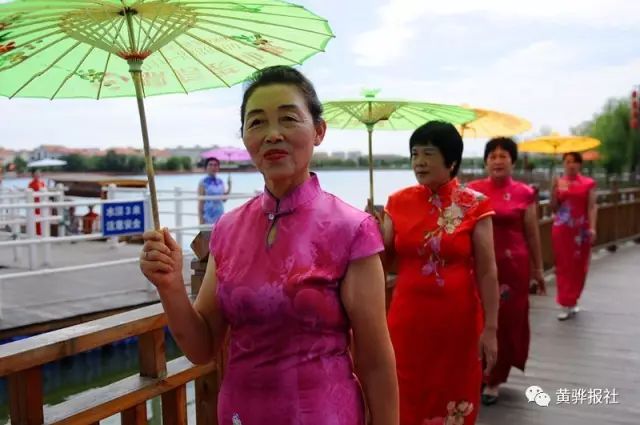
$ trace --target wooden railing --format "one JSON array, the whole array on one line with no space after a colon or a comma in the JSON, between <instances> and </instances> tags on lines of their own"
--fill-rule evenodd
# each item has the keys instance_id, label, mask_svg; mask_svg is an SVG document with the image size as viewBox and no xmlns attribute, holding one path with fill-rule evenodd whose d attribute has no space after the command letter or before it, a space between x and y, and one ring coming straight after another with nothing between
<instances>
[{"instance_id":1,"label":"wooden railing","mask_svg":"<svg viewBox=\"0 0 640 425\"><path fill-rule=\"evenodd\" d=\"M32 337L0 346L0 377L8 376L11 424L20 425L53 424L93 424L121 412L121 422L126 425L147 423L146 401L161 395L163 424L186 424L186 384L195 380L196 424L216 424L217 396L224 366L221 357L206 365L193 365L184 357L166 362L164 346L164 329L167 322L161 306L157 304ZM44 406L42 368L49 363L135 336L139 339L139 373L109 385L83 392L66 401L53 406ZM613 249L618 242L640 238L640 188L601 192L598 197L599 210L596 246ZM201 232L191 245L198 258L192 262L191 292L194 296L200 288L207 260L209 232ZM541 232L545 267L550 268L553 263L551 248L551 216L548 203L541 203L539 207Z\"/></svg>"},{"instance_id":2,"label":"wooden railing","mask_svg":"<svg viewBox=\"0 0 640 425\"><path fill-rule=\"evenodd\" d=\"M219 357L207 365L194 365L183 357L167 362L165 355L165 328L167 320L160 303L39 335L0 346L0 377L8 377L8 393L11 424L20 425L53 424L97 424L104 419L120 412L122 425L147 424L146 401L161 396L163 424L187 424L186 384L195 380L195 401L196 423L204 425L217 424L217 397L221 376L221 362ZM43 387L43 367L49 363L136 336L138 340L139 362L139 373L108 385L78 394L66 401L53 406L44 406ZM193 260L192 296L199 290L206 263L206 261ZM208 232L198 237L208 239Z\"/></svg>"},{"instance_id":3,"label":"wooden railing","mask_svg":"<svg viewBox=\"0 0 640 425\"><path fill-rule=\"evenodd\" d=\"M598 213L596 233L596 240L594 244L594 249L606 248L610 251L615 251L620 243L630 240L640 241L640 188L630 188L617 190L614 186L614 189L609 191L599 191L597 199L598 207ZM544 267L546 271L553 267L554 260L551 239L551 233L553 221L549 201L539 203L538 211Z\"/></svg>"}]
</instances>

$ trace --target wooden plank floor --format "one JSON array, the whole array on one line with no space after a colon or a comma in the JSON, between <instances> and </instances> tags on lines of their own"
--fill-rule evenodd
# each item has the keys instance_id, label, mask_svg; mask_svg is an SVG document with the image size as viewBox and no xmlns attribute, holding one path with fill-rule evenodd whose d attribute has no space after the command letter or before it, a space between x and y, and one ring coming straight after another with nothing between
<instances>
[{"instance_id":1,"label":"wooden plank floor","mask_svg":"<svg viewBox=\"0 0 640 425\"><path fill-rule=\"evenodd\" d=\"M0 336L10 330L27 326L126 307L130 307L158 301L157 293L140 272L138 262L113 266L93 268L79 271L55 273L45 275L7 279L2 279L6 274L28 272L26 258L22 258L18 264L13 261L13 254L11 250L0 250L0 265L7 267L0 269L0 276L2 312L0 319ZM60 243L51 248L52 268L80 265L139 257L142 245L122 245L114 249L104 242ZM183 273L188 284L190 269L189 259L185 259Z\"/></svg>"},{"instance_id":2,"label":"wooden plank floor","mask_svg":"<svg viewBox=\"0 0 640 425\"><path fill-rule=\"evenodd\" d=\"M581 303L582 310L575 319L563 322L556 321L557 309L555 302L555 285L551 283L547 297L532 297L531 319L532 339L529 359L525 375L517 369L512 370L509 382L501 388L500 400L497 405L481 408L479 425L543 425L640 424L640 246L625 246L614 254L607 254L593 260L585 291ZM572 392L591 389L612 391L615 387L617 404L600 402L589 405L588 397L581 405L572 398ZM551 396L551 403L547 408L526 401L525 389L536 384ZM557 393L565 389L569 396L569 404L564 403L565 398Z\"/></svg>"}]
</instances>

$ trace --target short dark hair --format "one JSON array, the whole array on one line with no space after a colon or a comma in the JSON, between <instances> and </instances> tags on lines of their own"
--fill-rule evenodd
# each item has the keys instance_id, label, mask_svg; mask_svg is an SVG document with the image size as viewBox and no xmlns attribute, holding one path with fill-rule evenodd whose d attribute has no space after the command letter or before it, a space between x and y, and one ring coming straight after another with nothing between
<instances>
[{"instance_id":1,"label":"short dark hair","mask_svg":"<svg viewBox=\"0 0 640 425\"><path fill-rule=\"evenodd\" d=\"M487 159L492 152L499 148L504 150L508 152L511 158L512 163L516 162L518 158L518 151L517 144L511 138L505 137L498 137L490 140L486 143L484 153L484 162L486 163Z\"/></svg>"},{"instance_id":2,"label":"short dark hair","mask_svg":"<svg viewBox=\"0 0 640 425\"><path fill-rule=\"evenodd\" d=\"M319 99L313 84L300 71L288 66L273 66L262 69L256 72L248 79L243 96L241 108L241 134L244 123L244 117L248 100L255 90L261 87L277 84L291 85L297 87L300 91L305 99L307 106L315 124L320 123L322 119L323 107Z\"/></svg>"},{"instance_id":3,"label":"short dark hair","mask_svg":"<svg viewBox=\"0 0 640 425\"><path fill-rule=\"evenodd\" d=\"M420 146L431 145L437 148L443 156L446 166L450 167L455 163L453 168L450 173L451 179L457 175L461 162L464 147L462 137L453 125L447 122L441 121L430 121L416 129L411 136L409 141L410 153L414 146Z\"/></svg>"},{"instance_id":4,"label":"short dark hair","mask_svg":"<svg viewBox=\"0 0 640 425\"><path fill-rule=\"evenodd\" d=\"M206 168L208 166L209 162L213 161L220 165L220 162L218 158L214 157L208 157L210 158L206 158L204 162L204 168Z\"/></svg>"},{"instance_id":5,"label":"short dark hair","mask_svg":"<svg viewBox=\"0 0 640 425\"><path fill-rule=\"evenodd\" d=\"M566 158L566 157L571 156L575 162L581 164L583 163L583 159L581 153L577 152L567 152L563 154L562 158L563 162Z\"/></svg>"}]
</instances>

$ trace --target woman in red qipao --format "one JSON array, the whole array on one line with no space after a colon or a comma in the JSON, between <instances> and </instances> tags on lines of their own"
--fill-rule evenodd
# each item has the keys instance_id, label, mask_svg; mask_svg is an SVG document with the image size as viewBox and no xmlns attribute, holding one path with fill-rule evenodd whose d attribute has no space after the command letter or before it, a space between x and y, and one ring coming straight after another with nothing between
<instances>
[{"instance_id":1,"label":"woman in red qipao","mask_svg":"<svg viewBox=\"0 0 640 425\"><path fill-rule=\"evenodd\" d=\"M463 142L455 127L448 123L432 121L418 128L410 138L411 164L419 184L399 191L390 196L386 207L383 228L386 252L396 257L398 277L388 316L389 328L396 356L400 395L400 424L405 425L473 425L477 417L482 374L481 352L489 370L495 362L497 347L498 284L494 255L491 216L493 212L487 197L458 183L456 176L462 158Z\"/></svg>"},{"instance_id":2,"label":"woman in red qipao","mask_svg":"<svg viewBox=\"0 0 640 425\"><path fill-rule=\"evenodd\" d=\"M582 157L577 151L563 154L564 172L563 176L554 180L551 195L551 205L554 212L554 221L552 231L552 242L555 264L557 291L557 303L562 307L562 311L558 316L558 320L566 320L578 313L578 301L583 290L589 265L591 247L596 235L597 206L596 199L595 180L581 175Z\"/></svg>"},{"instance_id":3,"label":"woman in red qipao","mask_svg":"<svg viewBox=\"0 0 640 425\"><path fill-rule=\"evenodd\" d=\"M498 355L496 364L491 373L484 378L485 386L482 397L483 404L492 405L498 401L499 385L507 381L512 365L524 371L528 355L530 339L529 318L529 283L532 276L535 280L540 294L545 293L541 249L534 190L526 184L515 181L511 178L513 166L517 160L517 145L511 138L497 138L489 141L485 146L484 159L489 177L471 182L470 187L488 196L495 214L492 219L500 298L498 326Z\"/></svg>"}]
</instances>

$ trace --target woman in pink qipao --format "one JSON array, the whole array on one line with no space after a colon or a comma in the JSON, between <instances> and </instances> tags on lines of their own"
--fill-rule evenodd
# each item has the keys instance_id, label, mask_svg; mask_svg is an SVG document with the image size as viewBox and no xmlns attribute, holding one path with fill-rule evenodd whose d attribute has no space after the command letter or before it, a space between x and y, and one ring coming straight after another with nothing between
<instances>
[{"instance_id":1,"label":"woman in pink qipao","mask_svg":"<svg viewBox=\"0 0 640 425\"><path fill-rule=\"evenodd\" d=\"M218 400L218 421L222 425L364 425L366 401L372 425L398 425L398 395L394 356L385 320L384 279L379 253L384 249L375 219L321 189L318 177L308 171L314 147L322 142L326 130L321 104L311 83L297 70L287 67L272 67L258 72L245 91L241 111L243 142L265 180L265 191L240 207L222 216L213 231L210 243L210 255L202 287L194 304L187 297L181 272L182 258L179 248L168 232L146 232L141 264L142 271L157 287L174 336L186 356L196 364L212 361L226 334L230 332L228 360Z\"/></svg>"}]
</instances>

